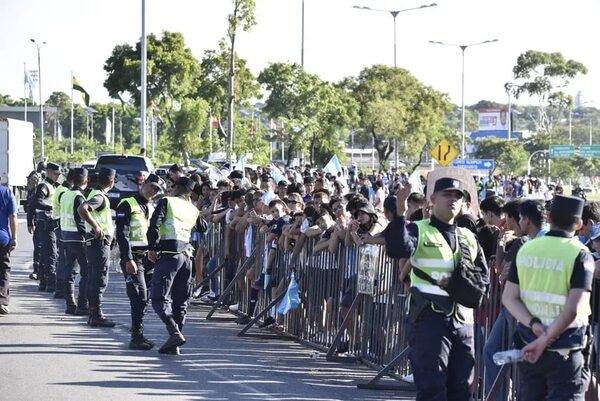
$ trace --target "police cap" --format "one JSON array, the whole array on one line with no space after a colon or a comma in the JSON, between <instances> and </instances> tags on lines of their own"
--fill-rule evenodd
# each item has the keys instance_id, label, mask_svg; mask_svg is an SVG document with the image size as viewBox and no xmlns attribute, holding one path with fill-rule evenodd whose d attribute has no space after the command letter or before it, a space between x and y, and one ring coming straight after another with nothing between
<instances>
[{"instance_id":1,"label":"police cap","mask_svg":"<svg viewBox=\"0 0 600 401\"><path fill-rule=\"evenodd\" d=\"M50 170L59 172L60 170L60 166L58 164L51 162L47 164L46 169L47 171Z\"/></svg>"},{"instance_id":2,"label":"police cap","mask_svg":"<svg viewBox=\"0 0 600 401\"><path fill-rule=\"evenodd\" d=\"M180 177L175 181L175 185L185 188L191 192L192 191L193 191L196 185L195 181L187 177Z\"/></svg>"},{"instance_id":3,"label":"police cap","mask_svg":"<svg viewBox=\"0 0 600 401\"><path fill-rule=\"evenodd\" d=\"M151 174L146 178L145 182L151 185L157 187L159 190L163 190L165 186L165 182L162 178L155 174Z\"/></svg>"},{"instance_id":4,"label":"police cap","mask_svg":"<svg viewBox=\"0 0 600 401\"><path fill-rule=\"evenodd\" d=\"M438 179L435 183L433 193L442 192L454 191L460 193L462 197L465 197L465 189L464 185L460 180L453 178L447 177Z\"/></svg>"},{"instance_id":5,"label":"police cap","mask_svg":"<svg viewBox=\"0 0 600 401\"><path fill-rule=\"evenodd\" d=\"M585 202L582 198L570 196L559 195L555 195L553 199L552 206L551 205L552 211L559 211L560 214L566 216L572 216L581 218Z\"/></svg>"},{"instance_id":6,"label":"police cap","mask_svg":"<svg viewBox=\"0 0 600 401\"><path fill-rule=\"evenodd\" d=\"M101 168L98 172L98 176L100 180L114 179L117 171L111 168Z\"/></svg>"}]
</instances>

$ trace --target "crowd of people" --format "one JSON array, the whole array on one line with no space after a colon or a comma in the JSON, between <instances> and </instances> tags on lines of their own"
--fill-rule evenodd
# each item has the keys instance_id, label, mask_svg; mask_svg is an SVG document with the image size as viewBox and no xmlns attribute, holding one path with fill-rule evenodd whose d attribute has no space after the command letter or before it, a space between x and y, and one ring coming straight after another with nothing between
<instances>
[{"instance_id":1,"label":"crowd of people","mask_svg":"<svg viewBox=\"0 0 600 401\"><path fill-rule=\"evenodd\" d=\"M266 236L265 263L261 272L246 275L247 288L238 282L233 290L247 295L248 309L236 322L246 325L253 317L262 292L270 298L285 291L287 280L272 280L277 252L290 254L290 272L296 268L299 254L308 240L314 241L313 253L336 252L340 249L378 243L385 248L410 294L409 324L410 361L419 400L466 400L472 395L476 354L484 357L480 379L489 393L500 369L494 362L494 354L515 347L523 350L524 362L520 364L519 400L551 400L582 399L591 379L590 368L598 369L600 295L597 290L600 271L593 260L600 259L600 203L556 194L543 200L526 197L545 190L536 180L502 179L475 180L475 194L463 181L451 176L440 178L429 189L425 179L394 171L363 174L351 168L348 174L327 172L307 166L288 169L270 165L251 171L233 171L216 182L205 172L187 172L175 163L164 178L151 174L135 195L120 201L113 224L107 192L114 186L115 170L90 172L82 168L70 169L63 182L58 164L47 163L44 180L32 189L28 210L28 227L34 238L34 270L30 277L39 281L39 289L65 299L67 314L87 316L90 326L111 327L115 324L102 312L102 296L107 283L111 247L117 248L131 306L132 327L130 349L150 350L154 345L143 333L144 313L148 302L164 323L169 336L158 352L177 355L185 341L183 330L188 303L214 303L220 294L214 280L197 288L215 268L206 239L208 229L218 224L225 229L224 258L232 258L232 236L245 236L245 256L252 252L250 239L256 232ZM356 277L346 277L340 289L340 312L344 316L352 304ZM262 326L282 329L282 316L276 313L264 319ZM497 389L496 400L507 399L508 384ZM75 280L80 274L79 287L75 297ZM236 312L240 305L232 304L229 309Z\"/></svg>"}]
</instances>

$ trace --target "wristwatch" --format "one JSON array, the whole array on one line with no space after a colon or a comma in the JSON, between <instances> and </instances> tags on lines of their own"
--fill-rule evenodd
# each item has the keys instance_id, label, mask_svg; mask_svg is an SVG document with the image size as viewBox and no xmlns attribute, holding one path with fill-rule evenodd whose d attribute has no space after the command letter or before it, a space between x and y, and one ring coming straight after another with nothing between
<instances>
[{"instance_id":1,"label":"wristwatch","mask_svg":"<svg viewBox=\"0 0 600 401\"><path fill-rule=\"evenodd\" d=\"M535 323L539 323L539 324L543 325L542 321L537 317L533 317L530 321L529 324L529 328L532 329L532 327Z\"/></svg>"}]
</instances>

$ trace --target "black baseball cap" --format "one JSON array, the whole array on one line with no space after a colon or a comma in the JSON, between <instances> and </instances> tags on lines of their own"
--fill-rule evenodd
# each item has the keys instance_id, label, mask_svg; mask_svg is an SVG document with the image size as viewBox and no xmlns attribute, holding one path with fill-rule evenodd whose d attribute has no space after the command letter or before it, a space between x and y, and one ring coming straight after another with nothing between
<instances>
[{"instance_id":1,"label":"black baseball cap","mask_svg":"<svg viewBox=\"0 0 600 401\"><path fill-rule=\"evenodd\" d=\"M466 197L464 184L460 180L448 177L438 179L435 183L433 193L442 192L454 191L460 193L462 197Z\"/></svg>"}]
</instances>

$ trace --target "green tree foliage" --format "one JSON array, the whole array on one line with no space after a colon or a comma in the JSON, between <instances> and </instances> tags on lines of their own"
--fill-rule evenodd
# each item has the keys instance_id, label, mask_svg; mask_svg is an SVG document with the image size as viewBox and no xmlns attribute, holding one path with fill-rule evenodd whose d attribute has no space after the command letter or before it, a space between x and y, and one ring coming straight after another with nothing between
<instances>
[{"instance_id":1,"label":"green tree foliage","mask_svg":"<svg viewBox=\"0 0 600 401\"><path fill-rule=\"evenodd\" d=\"M230 53L224 41L219 41L219 50L209 50L205 51L201 64L201 82L198 88L197 95L208 102L212 115L219 117L226 115L225 110L227 104L227 96L226 89L228 85L229 64L230 60ZM242 59L236 53L235 58L235 73L234 104L236 108L243 107L249 107L249 100L260 96L259 90L260 86L247 66L246 60Z\"/></svg>"},{"instance_id":2,"label":"green tree foliage","mask_svg":"<svg viewBox=\"0 0 600 401\"><path fill-rule=\"evenodd\" d=\"M530 50L518 56L517 63L513 68L515 84L507 84L507 89L511 90L517 99L522 93L538 99L537 115L535 121L537 131L551 132L555 125L559 122L565 111L572 107L572 98L560 89L566 87L570 81L578 75L587 73L587 68L580 62L573 60L566 60L560 52L550 53Z\"/></svg>"},{"instance_id":3,"label":"green tree foliage","mask_svg":"<svg viewBox=\"0 0 600 401\"><path fill-rule=\"evenodd\" d=\"M333 154L339 152L339 143L347 138L348 129L356 125L358 108L355 101L341 89L323 81L315 75L309 74L297 64L281 63L272 63L259 74L258 80L269 94L263 110L267 115L283 124L283 129L279 125L277 133L287 144L286 154L292 157L298 152L305 151L310 151L312 160L319 163Z\"/></svg>"},{"instance_id":4,"label":"green tree foliage","mask_svg":"<svg viewBox=\"0 0 600 401\"><path fill-rule=\"evenodd\" d=\"M359 105L360 128L372 136L374 144L379 156L380 163L383 167L392 153L394 140L398 141L399 145L404 144L402 151L404 159L414 162L418 162L425 149L432 146L448 131L444 129L447 112L451 111L451 105L446 96L432 88L422 84L406 70L401 68L393 68L381 65L376 65L365 69L356 78L348 78L341 84L352 95Z\"/></svg>"},{"instance_id":5,"label":"green tree foliage","mask_svg":"<svg viewBox=\"0 0 600 401\"><path fill-rule=\"evenodd\" d=\"M524 148L522 143L518 141L509 141L502 139L488 138L477 141L478 150L474 153L476 158L489 159L494 159L497 167L501 170L503 174L521 174L526 170L528 157L528 153Z\"/></svg>"},{"instance_id":6,"label":"green tree foliage","mask_svg":"<svg viewBox=\"0 0 600 401\"><path fill-rule=\"evenodd\" d=\"M181 102L181 107L175 114L175 127L172 131L171 137L172 141L173 149L175 153L181 155L186 165L190 165L190 152L194 149L200 149L200 135L204 129L208 116L208 105L203 99L186 99Z\"/></svg>"}]
</instances>

